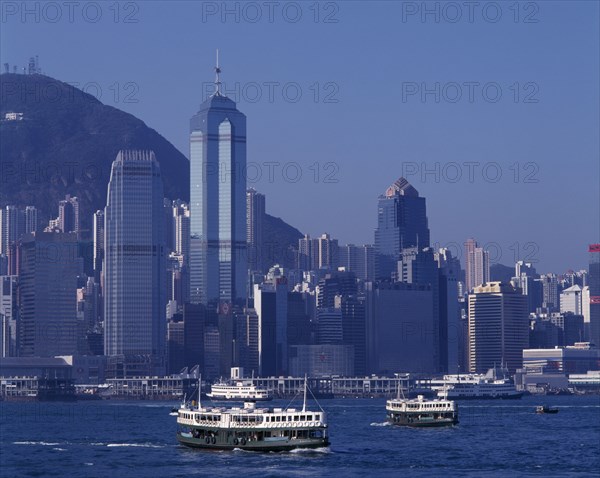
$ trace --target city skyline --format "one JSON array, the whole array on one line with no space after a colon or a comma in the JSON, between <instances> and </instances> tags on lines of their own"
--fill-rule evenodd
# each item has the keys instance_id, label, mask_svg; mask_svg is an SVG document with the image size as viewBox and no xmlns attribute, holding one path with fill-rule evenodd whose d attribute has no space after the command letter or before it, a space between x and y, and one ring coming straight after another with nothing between
<instances>
[{"instance_id":1,"label":"city skyline","mask_svg":"<svg viewBox=\"0 0 600 478\"><path fill-rule=\"evenodd\" d=\"M212 94L213 81L208 73L214 65L214 50L220 46L224 65L223 88L252 119L247 162L261 164L262 180L250 185L271 198L268 211L314 237L325 230L342 243L371 243L374 226L371 202L388 183L390 177L405 176L430 202L431 240L443 246L475 236L482 245L492 243L503 252L498 261L507 265L527 255L537 261L538 270L561 271L586 267L585 244L598 242L597 160L597 99L598 69L581 58L597 58L597 25L592 23L598 5L591 3L588 16L570 5L544 4L535 23L515 22L508 9L498 24L477 20L455 30L450 22L420 21L418 16L403 18L401 6L393 6L395 16L377 17L382 26L379 33L365 37L363 46L349 35L361 20L374 19L382 4L367 9L356 4L340 4L335 23L316 22L307 10L302 21L294 25L279 18L272 23L254 24L214 15L203 19L200 6L190 6L192 13L175 31L176 38L158 42L153 35L158 21L172 27L173 13L168 6L143 4L137 24L100 23L89 35L86 54L59 38L61 56L39 44L40 35L50 35L60 26L77 33L89 24L82 22L59 26L48 23L18 25L26 34L19 43L12 41L15 25L9 21L4 24L0 54L4 62L21 64L34 53L39 53L44 71L57 78L77 83L93 93L96 83L102 91L101 100L138 116L170 140L187 157L188 145L185 123L202 99ZM494 104L481 99L469 104L466 86L460 103L447 102L451 88L438 104L432 94L422 102L420 93L409 95L402 85L446 85L450 82L495 82L502 86L502 101ZM120 40L125 33L133 30L160 51L176 52L163 58L164 68L142 62L132 70L130 48ZM569 192L572 201L589 211L584 222L567 212L558 192L567 184L578 185ZM295 29L308 34L307 45L285 49L268 41L275 34L287 40ZM346 50L358 52L348 64L348 54L336 55L334 46L323 40L333 33L347 39ZM302 99L295 103L281 96L281 86L292 81L302 86ZM102 69L92 60L97 53L116 44L126 54L102 61ZM299 182L287 182L282 176L283 164L299 163L303 174ZM485 221L489 204L501 203L503 221ZM375 47L376 41L411 45L388 54ZM227 34L238 27L252 34L238 46ZM368 135L379 138L376 149L370 150L353 139ZM341 219L349 208L365 227L357 229ZM487 46L504 43L507 52L493 58L485 54ZM328 203L330 216L311 217L307 211ZM267 162L280 162L274 181L269 182ZM291 208L293 198L304 191L305 208ZM267 82L279 82L274 102L269 101ZM536 103L523 102L534 90L525 84L537 86ZM364 167L373 153L377 155L377 168ZM569 260L562 252L564 245L572 245L573 259ZM200 30L185 27L195 18L203 23ZM202 47L191 55L195 37L203 39ZM360 109L366 121L349 122ZM470 183L468 162L478 163ZM563 227L549 233L559 214ZM261 88L262 98L254 102L255 83ZM373 74L373 64L381 65L384 75ZM400 20L403 29L382 28ZM496 164L500 166L503 177L495 183ZM255 55L261 46L271 55ZM135 102L123 101L132 90ZM314 183L315 168L320 173L318 182ZM324 102L328 94L338 102ZM446 45L441 51L436 47L442 40ZM186 64L185 75L176 74ZM552 56L537 53L553 50ZM161 81L148 81L157 74ZM515 89L521 94L515 104ZM339 182L324 182L327 176ZM579 236L567 233L577 228ZM499 224L513 223L513 229Z\"/></svg>"},{"instance_id":2,"label":"city skyline","mask_svg":"<svg viewBox=\"0 0 600 478\"><path fill-rule=\"evenodd\" d=\"M11 476L182 476L186 474L273 476L480 476L566 476L595 474L600 458L600 0L506 1L380 0L332 1L146 0L98 2L4 1L0 1L0 430L0 470Z\"/></svg>"}]
</instances>

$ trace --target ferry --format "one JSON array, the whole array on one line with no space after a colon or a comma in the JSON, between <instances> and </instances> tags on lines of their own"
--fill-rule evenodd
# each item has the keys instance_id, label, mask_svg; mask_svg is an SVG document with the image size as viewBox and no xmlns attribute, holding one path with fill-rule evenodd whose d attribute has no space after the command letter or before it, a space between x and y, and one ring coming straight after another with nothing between
<instances>
[{"instance_id":1,"label":"ferry","mask_svg":"<svg viewBox=\"0 0 600 478\"><path fill-rule=\"evenodd\" d=\"M268 401L272 400L272 396L269 394L267 389L255 386L252 381L236 381L235 383L231 384L222 381L212 385L210 393L206 394L206 396L216 401Z\"/></svg>"},{"instance_id":2,"label":"ferry","mask_svg":"<svg viewBox=\"0 0 600 478\"><path fill-rule=\"evenodd\" d=\"M248 451L273 452L287 451L302 448L315 449L329 446L328 428L326 414L322 409L315 411L308 410L306 406L307 383L305 379L304 394L304 402L301 410L290 408L259 408L254 400L246 401L242 407L203 407L200 402L200 384L198 395L198 405L183 403L176 414L178 427L177 438L182 445L195 448L218 450L230 450L239 449Z\"/></svg>"},{"instance_id":3,"label":"ferry","mask_svg":"<svg viewBox=\"0 0 600 478\"><path fill-rule=\"evenodd\" d=\"M414 427L434 427L452 425L458 424L458 407L454 401L437 399L431 400L425 399L423 395L418 395L416 399L409 399L399 398L388 400L386 404L387 419L391 424Z\"/></svg>"},{"instance_id":4,"label":"ferry","mask_svg":"<svg viewBox=\"0 0 600 478\"><path fill-rule=\"evenodd\" d=\"M445 375L442 380L431 380L432 389L436 390L438 397L445 400L474 399L478 400L483 399L518 399L522 397L523 393L517 390L513 381L509 378L507 369L503 368L495 368L488 370L487 374L467 374Z\"/></svg>"}]
</instances>

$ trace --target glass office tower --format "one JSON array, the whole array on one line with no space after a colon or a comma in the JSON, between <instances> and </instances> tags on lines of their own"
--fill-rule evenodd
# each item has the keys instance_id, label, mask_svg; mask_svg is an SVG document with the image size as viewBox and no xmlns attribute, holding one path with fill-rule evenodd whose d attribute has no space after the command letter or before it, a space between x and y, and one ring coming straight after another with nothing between
<instances>
[{"instance_id":1,"label":"glass office tower","mask_svg":"<svg viewBox=\"0 0 600 478\"><path fill-rule=\"evenodd\" d=\"M246 116L237 110L235 102L220 93L218 77L215 93L201 104L199 111L190 120L190 182L191 235L190 252L190 298L192 303L217 304L229 311L231 303L243 303L246 297L247 266L246 181Z\"/></svg>"},{"instance_id":2,"label":"glass office tower","mask_svg":"<svg viewBox=\"0 0 600 478\"><path fill-rule=\"evenodd\" d=\"M163 204L163 186L159 165L152 151L120 151L112 166L104 218L105 352L106 356L121 356L125 363L132 362L149 365L142 370L129 369L132 373L158 373L164 365L166 341L166 267Z\"/></svg>"}]
</instances>

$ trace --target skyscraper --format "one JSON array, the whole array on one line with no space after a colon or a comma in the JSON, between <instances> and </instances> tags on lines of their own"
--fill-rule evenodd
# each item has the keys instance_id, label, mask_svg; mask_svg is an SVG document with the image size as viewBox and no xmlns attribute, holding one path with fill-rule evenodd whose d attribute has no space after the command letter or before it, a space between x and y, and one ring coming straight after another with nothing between
<instances>
[{"instance_id":1,"label":"skyscraper","mask_svg":"<svg viewBox=\"0 0 600 478\"><path fill-rule=\"evenodd\" d=\"M588 250L590 255L589 270L589 330L590 342L591 342L600 347L600 244L591 244Z\"/></svg>"},{"instance_id":2,"label":"skyscraper","mask_svg":"<svg viewBox=\"0 0 600 478\"><path fill-rule=\"evenodd\" d=\"M403 249L398 262L398 270L397 275L399 281L407 283L428 286L431 291L431 301L423 305L425 307L429 306L432 310L433 324L433 333L431 337L433 343L434 359L436 364L437 370L446 370L447 366L447 348L445 342L441 349L440 336L447 337L446 323L440 324L440 288L439 279L440 275L438 266L432 249L428 247L419 251L416 247L412 247Z\"/></svg>"},{"instance_id":3,"label":"skyscraper","mask_svg":"<svg viewBox=\"0 0 600 478\"><path fill-rule=\"evenodd\" d=\"M583 315L582 296L582 289L578 284L563 290L560 295L560 312L564 313L566 312L570 312L576 315Z\"/></svg>"},{"instance_id":4,"label":"skyscraper","mask_svg":"<svg viewBox=\"0 0 600 478\"><path fill-rule=\"evenodd\" d=\"M259 284L254 285L254 308L258 321L258 345L259 375L264 376L274 376L284 374L287 370L287 301L288 295L286 277L277 279L272 283Z\"/></svg>"},{"instance_id":5,"label":"skyscraper","mask_svg":"<svg viewBox=\"0 0 600 478\"><path fill-rule=\"evenodd\" d=\"M48 233L27 234L20 242L19 281L19 302L20 306L19 327L19 355L49 357L57 355L70 355L77 354L77 278L82 266L82 262L78 255L76 234Z\"/></svg>"},{"instance_id":6,"label":"skyscraper","mask_svg":"<svg viewBox=\"0 0 600 478\"><path fill-rule=\"evenodd\" d=\"M93 216L93 258L94 276L97 283L100 283L100 277L102 269L102 265L104 256L104 211L98 209Z\"/></svg>"},{"instance_id":7,"label":"skyscraper","mask_svg":"<svg viewBox=\"0 0 600 478\"><path fill-rule=\"evenodd\" d=\"M473 239L468 239L465 244L466 270L466 286L467 292L471 292L474 287L484 284L490 281L490 275L489 252L478 246L477 242Z\"/></svg>"},{"instance_id":8,"label":"skyscraper","mask_svg":"<svg viewBox=\"0 0 600 478\"><path fill-rule=\"evenodd\" d=\"M37 208L33 206L27 206L25 209L25 228L24 233L36 232L37 228L38 216Z\"/></svg>"},{"instance_id":9,"label":"skyscraper","mask_svg":"<svg viewBox=\"0 0 600 478\"><path fill-rule=\"evenodd\" d=\"M461 316L458 298L459 294L458 285L461 274L461 266L458 258L453 257L450 250L442 247L435 255L439 269L439 317L440 369L449 373L457 373L459 365L459 356L465 340L460 322Z\"/></svg>"},{"instance_id":10,"label":"skyscraper","mask_svg":"<svg viewBox=\"0 0 600 478\"><path fill-rule=\"evenodd\" d=\"M468 298L469 356L469 371L476 373L484 373L489 369L502 363L506 364L510 372L514 373L522 364L522 351L529 345L529 324L526 298L519 289L515 288L510 284L506 284L499 282L491 282L485 285L476 286Z\"/></svg>"},{"instance_id":11,"label":"skyscraper","mask_svg":"<svg viewBox=\"0 0 600 478\"><path fill-rule=\"evenodd\" d=\"M403 248L416 247L420 250L429 246L430 236L426 211L426 203L425 198L419 196L418 192L405 178L401 177L390 186L383 195L379 197L378 206L378 224L375 232L376 268L376 278L389 279L396 270L396 263Z\"/></svg>"},{"instance_id":12,"label":"skyscraper","mask_svg":"<svg viewBox=\"0 0 600 478\"><path fill-rule=\"evenodd\" d=\"M16 357L18 345L17 322L18 310L17 306L18 302L17 295L17 282L18 276L4 276L0 275L0 357Z\"/></svg>"},{"instance_id":13,"label":"skyscraper","mask_svg":"<svg viewBox=\"0 0 600 478\"><path fill-rule=\"evenodd\" d=\"M533 313L542 305L542 288L539 276L531 263L526 263L523 261L518 261L515 265L515 276L511 282L521 289L522 293L527 297L528 308L528 312Z\"/></svg>"},{"instance_id":14,"label":"skyscraper","mask_svg":"<svg viewBox=\"0 0 600 478\"><path fill-rule=\"evenodd\" d=\"M542 299L542 307L551 312L558 311L559 309L559 303L560 297L558 279L555 274L550 273L541 275L539 281L541 283Z\"/></svg>"},{"instance_id":15,"label":"skyscraper","mask_svg":"<svg viewBox=\"0 0 600 478\"><path fill-rule=\"evenodd\" d=\"M65 233L74 232L78 234L80 233L79 208L79 199L76 197L71 197L68 193L64 200L59 201L58 227L60 231Z\"/></svg>"},{"instance_id":16,"label":"skyscraper","mask_svg":"<svg viewBox=\"0 0 600 478\"><path fill-rule=\"evenodd\" d=\"M262 261L263 237L265 210L265 195L258 193L255 189L251 188L247 190L246 200L247 198L247 237L249 270L254 271L262 271L265 266Z\"/></svg>"},{"instance_id":17,"label":"skyscraper","mask_svg":"<svg viewBox=\"0 0 600 478\"><path fill-rule=\"evenodd\" d=\"M319 252L318 241L315 239L311 239L307 233L303 238L299 239L298 250L298 269L305 271L315 271L319 269Z\"/></svg>"},{"instance_id":18,"label":"skyscraper","mask_svg":"<svg viewBox=\"0 0 600 478\"><path fill-rule=\"evenodd\" d=\"M346 271L351 271L355 273L356 277L364 281L374 279L375 251L373 245L368 245L356 246L352 244L350 244L343 246L339 246L339 255L338 266L344 267Z\"/></svg>"},{"instance_id":19,"label":"skyscraper","mask_svg":"<svg viewBox=\"0 0 600 478\"><path fill-rule=\"evenodd\" d=\"M398 282L381 281L365 283L366 294L366 330L368 373L391 373L404 372L435 373L438 368L435 357L437 326L434 320L432 302L433 300L431 286Z\"/></svg>"},{"instance_id":20,"label":"skyscraper","mask_svg":"<svg viewBox=\"0 0 600 478\"><path fill-rule=\"evenodd\" d=\"M8 255L11 244L15 244L18 239L25 233L25 214L23 210L19 210L16 205L8 205L0 210L0 254Z\"/></svg>"},{"instance_id":21,"label":"skyscraper","mask_svg":"<svg viewBox=\"0 0 600 478\"><path fill-rule=\"evenodd\" d=\"M216 92L201 104L199 111L190 120L190 167L191 227L190 296L192 302L207 304L211 302L243 302L246 297L247 263L246 248L247 233L246 212L246 118L236 107L236 103L221 93L219 75L221 71L217 63Z\"/></svg>"},{"instance_id":22,"label":"skyscraper","mask_svg":"<svg viewBox=\"0 0 600 478\"><path fill-rule=\"evenodd\" d=\"M180 202L175 202L172 209L173 213L172 222L173 220L173 241L174 251L178 254L182 255L184 259L184 264L187 264L189 260L190 248L190 210L188 204Z\"/></svg>"},{"instance_id":23,"label":"skyscraper","mask_svg":"<svg viewBox=\"0 0 600 478\"><path fill-rule=\"evenodd\" d=\"M105 354L109 356L119 356L124 368L123 375L158 373L164 368L166 326L165 314L166 272L163 221L163 186L159 165L152 151L120 151L112 166L105 212L104 242L105 312ZM141 369L135 369L134 363L140 365Z\"/></svg>"}]
</instances>

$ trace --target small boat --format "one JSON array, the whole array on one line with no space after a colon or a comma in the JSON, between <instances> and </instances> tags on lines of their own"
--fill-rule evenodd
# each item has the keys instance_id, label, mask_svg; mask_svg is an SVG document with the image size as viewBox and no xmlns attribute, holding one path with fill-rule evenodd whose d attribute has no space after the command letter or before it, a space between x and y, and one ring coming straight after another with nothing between
<instances>
[{"instance_id":1,"label":"small boat","mask_svg":"<svg viewBox=\"0 0 600 478\"><path fill-rule=\"evenodd\" d=\"M536 406L536 413L541 414L554 414L558 413L559 409L550 407L547 405Z\"/></svg>"},{"instance_id":2,"label":"small boat","mask_svg":"<svg viewBox=\"0 0 600 478\"><path fill-rule=\"evenodd\" d=\"M203 406L200 402L201 393L199 384L198 397L198 405L194 406L184 402L178 410L177 422L178 426L177 438L180 444L190 447L217 450L231 450L238 449L263 452L282 451L305 448L311 449L329 446L328 428L326 414L322 409L310 411L306 406L307 390L307 382L305 377L304 394L304 403L301 410L289 408L259 408L254 400L246 400L243 408L239 407L225 408L226 407Z\"/></svg>"}]
</instances>

